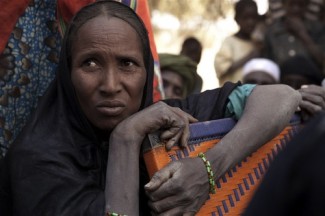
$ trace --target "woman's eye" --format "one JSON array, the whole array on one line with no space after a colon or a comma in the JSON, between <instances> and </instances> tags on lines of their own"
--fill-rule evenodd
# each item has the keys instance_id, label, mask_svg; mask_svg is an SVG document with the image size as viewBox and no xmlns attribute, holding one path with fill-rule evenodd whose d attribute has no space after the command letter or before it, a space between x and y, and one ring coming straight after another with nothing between
<instances>
[{"instance_id":1,"label":"woman's eye","mask_svg":"<svg viewBox=\"0 0 325 216\"><path fill-rule=\"evenodd\" d=\"M90 67L94 67L98 65L96 63L95 60L91 59L87 59L87 60L83 62L83 66Z\"/></svg>"},{"instance_id":2,"label":"woman's eye","mask_svg":"<svg viewBox=\"0 0 325 216\"><path fill-rule=\"evenodd\" d=\"M121 61L122 66L129 67L136 65L135 64L132 60L126 59L125 59Z\"/></svg>"}]
</instances>

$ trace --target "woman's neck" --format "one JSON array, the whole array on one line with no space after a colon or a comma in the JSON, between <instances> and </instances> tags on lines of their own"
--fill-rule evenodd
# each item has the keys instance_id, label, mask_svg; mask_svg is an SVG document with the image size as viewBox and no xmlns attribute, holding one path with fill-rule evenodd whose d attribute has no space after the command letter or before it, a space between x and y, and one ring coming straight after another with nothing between
<instances>
[{"instance_id":1,"label":"woman's neck","mask_svg":"<svg viewBox=\"0 0 325 216\"><path fill-rule=\"evenodd\" d=\"M94 129L95 135L96 135L99 142L104 143L108 143L110 138L111 131L105 130L101 130L95 127L93 127Z\"/></svg>"}]
</instances>

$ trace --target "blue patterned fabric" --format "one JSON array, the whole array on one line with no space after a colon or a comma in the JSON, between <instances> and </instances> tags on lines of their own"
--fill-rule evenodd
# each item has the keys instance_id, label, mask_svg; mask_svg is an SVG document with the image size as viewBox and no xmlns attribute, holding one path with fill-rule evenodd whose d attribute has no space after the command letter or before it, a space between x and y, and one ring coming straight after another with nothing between
<instances>
[{"instance_id":1,"label":"blue patterned fabric","mask_svg":"<svg viewBox=\"0 0 325 216\"><path fill-rule=\"evenodd\" d=\"M25 13L20 17L9 39L4 52L0 54L0 148L0 157L4 155L8 147L17 136L28 119L29 115L36 106L38 99L45 91L54 77L59 58L60 38L56 22L56 1L50 0L33 0L26 9Z\"/></svg>"}]
</instances>

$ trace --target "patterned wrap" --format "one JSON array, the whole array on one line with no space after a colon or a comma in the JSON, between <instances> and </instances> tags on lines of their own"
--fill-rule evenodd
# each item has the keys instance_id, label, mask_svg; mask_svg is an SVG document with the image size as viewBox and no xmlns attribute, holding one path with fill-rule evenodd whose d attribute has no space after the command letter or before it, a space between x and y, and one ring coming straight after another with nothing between
<instances>
[{"instance_id":1,"label":"patterned wrap","mask_svg":"<svg viewBox=\"0 0 325 216\"><path fill-rule=\"evenodd\" d=\"M57 29L55 13L56 5L56 1L50 0L35 0L30 2L24 13L19 18L0 57L0 151L0 158L6 151L8 147L17 136L26 122L32 110L36 107L39 97L43 95L48 86L55 76L56 66L57 66L60 47L60 35Z\"/></svg>"}]
</instances>

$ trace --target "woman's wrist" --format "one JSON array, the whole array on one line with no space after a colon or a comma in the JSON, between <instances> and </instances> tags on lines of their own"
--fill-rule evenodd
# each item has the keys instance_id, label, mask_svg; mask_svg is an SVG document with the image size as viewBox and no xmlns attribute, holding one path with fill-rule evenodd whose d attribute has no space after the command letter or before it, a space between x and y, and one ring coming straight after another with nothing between
<instances>
[{"instance_id":1,"label":"woman's wrist","mask_svg":"<svg viewBox=\"0 0 325 216\"><path fill-rule=\"evenodd\" d=\"M126 147L135 151L140 151L140 148L144 138L142 135L138 134L136 130L128 124L126 124L120 123L120 124L116 126L116 127L111 134L110 139L110 146L117 145L120 147Z\"/></svg>"}]
</instances>

